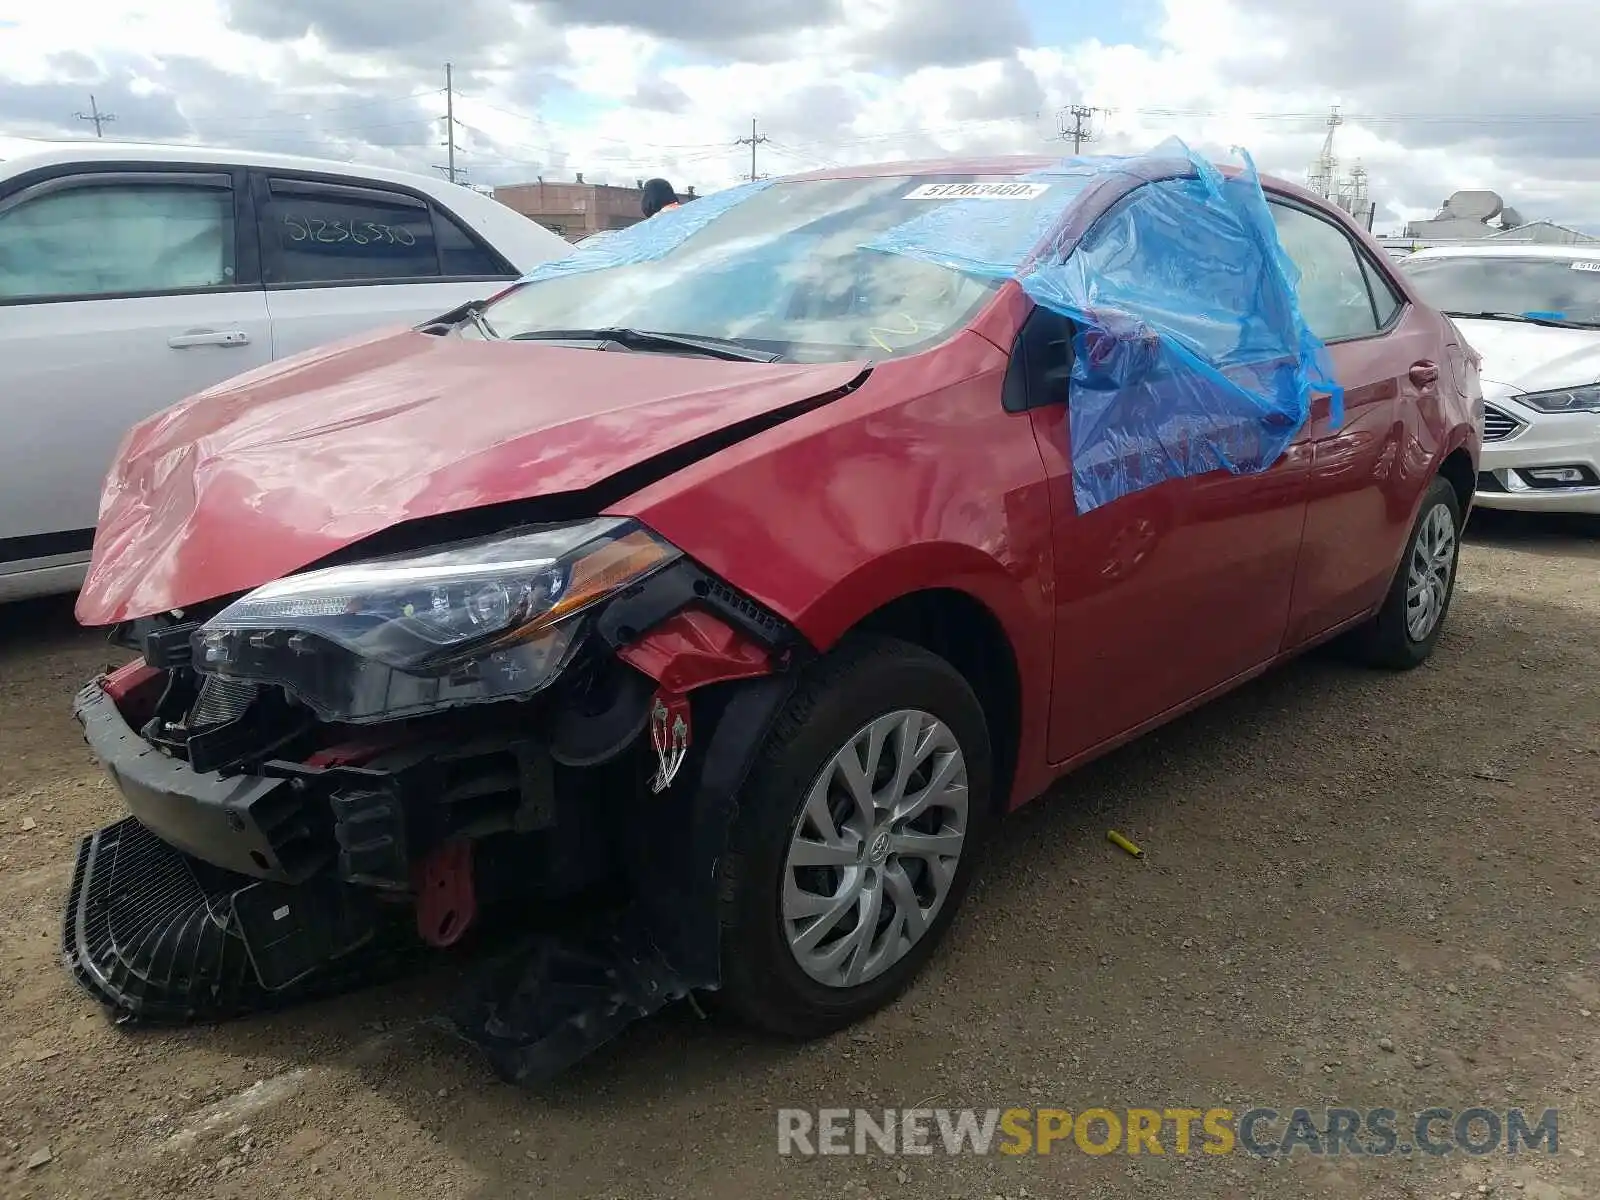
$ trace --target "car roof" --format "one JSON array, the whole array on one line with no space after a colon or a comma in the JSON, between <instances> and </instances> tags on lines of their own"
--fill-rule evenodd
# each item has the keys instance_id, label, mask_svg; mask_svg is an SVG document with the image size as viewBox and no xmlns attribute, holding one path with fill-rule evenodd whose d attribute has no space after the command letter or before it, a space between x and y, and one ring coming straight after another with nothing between
<instances>
[{"instance_id":1,"label":"car roof","mask_svg":"<svg viewBox=\"0 0 1600 1200\"><path fill-rule=\"evenodd\" d=\"M227 147L102 139L98 138L44 139L0 137L0 177L12 176L38 167L70 162L114 162L130 160L184 164L218 164L358 176L368 179L407 185L420 190L438 193L445 180L419 173L336 160Z\"/></svg>"},{"instance_id":2,"label":"car roof","mask_svg":"<svg viewBox=\"0 0 1600 1200\"><path fill-rule=\"evenodd\" d=\"M1571 244L1502 243L1490 241L1479 244L1426 247L1415 251L1407 257L1416 259L1453 257L1506 257L1539 258L1558 260L1600 260L1600 243Z\"/></svg>"},{"instance_id":3,"label":"car roof","mask_svg":"<svg viewBox=\"0 0 1600 1200\"><path fill-rule=\"evenodd\" d=\"M349 162L226 147L84 138L54 140L0 137L0 182L43 167L128 163L187 164L300 172L345 178L355 183L392 184L426 196L483 235L521 273L545 261L571 253L570 242L491 197L438 176Z\"/></svg>"}]
</instances>

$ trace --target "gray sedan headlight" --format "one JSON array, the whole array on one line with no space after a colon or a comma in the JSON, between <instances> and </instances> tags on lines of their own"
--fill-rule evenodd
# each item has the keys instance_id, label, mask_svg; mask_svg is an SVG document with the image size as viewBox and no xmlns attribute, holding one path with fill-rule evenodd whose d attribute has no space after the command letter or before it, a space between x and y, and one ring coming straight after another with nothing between
<instances>
[{"instance_id":1,"label":"gray sedan headlight","mask_svg":"<svg viewBox=\"0 0 1600 1200\"><path fill-rule=\"evenodd\" d=\"M1600 412L1600 382L1576 387L1517 395L1512 398L1517 402L1542 413Z\"/></svg>"},{"instance_id":2,"label":"gray sedan headlight","mask_svg":"<svg viewBox=\"0 0 1600 1200\"><path fill-rule=\"evenodd\" d=\"M555 679L580 643L592 607L680 557L680 552L632 520L605 518L578 523L535 527L455 544L422 554L389 557L306 572L266 584L231 604L194 634L192 660L199 672L283 687L326 720L353 722L385 720L453 705L532 695Z\"/></svg>"}]
</instances>

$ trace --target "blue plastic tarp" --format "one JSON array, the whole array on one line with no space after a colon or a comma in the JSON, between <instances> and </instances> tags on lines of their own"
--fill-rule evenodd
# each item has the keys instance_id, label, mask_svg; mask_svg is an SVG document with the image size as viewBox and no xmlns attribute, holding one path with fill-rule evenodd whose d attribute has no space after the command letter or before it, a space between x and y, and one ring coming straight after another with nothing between
<instances>
[{"instance_id":1,"label":"blue plastic tarp","mask_svg":"<svg viewBox=\"0 0 1600 1200\"><path fill-rule=\"evenodd\" d=\"M1069 419L1076 510L1082 513L1163 481L1219 470L1248 474L1270 469L1308 421L1312 391L1331 393L1333 425L1342 423L1342 399L1325 346L1305 324L1297 299L1298 271L1283 251L1252 161L1245 154L1242 172L1229 178L1173 138L1145 156L1071 159L1022 179L1077 182L1074 188L1053 187L1035 206L981 199L952 202L894 227L863 248L905 255L990 278L1016 278L1035 302L1072 320L1076 328ZM1063 234L1094 180L1118 175L1143 183L1098 218L1076 242Z\"/></svg>"},{"instance_id":2,"label":"blue plastic tarp","mask_svg":"<svg viewBox=\"0 0 1600 1200\"><path fill-rule=\"evenodd\" d=\"M718 217L773 184L774 180L757 180L699 198L675 208L666 209L647 219L598 239L577 245L568 256L543 263L518 282L529 283L657 260L667 255Z\"/></svg>"}]
</instances>

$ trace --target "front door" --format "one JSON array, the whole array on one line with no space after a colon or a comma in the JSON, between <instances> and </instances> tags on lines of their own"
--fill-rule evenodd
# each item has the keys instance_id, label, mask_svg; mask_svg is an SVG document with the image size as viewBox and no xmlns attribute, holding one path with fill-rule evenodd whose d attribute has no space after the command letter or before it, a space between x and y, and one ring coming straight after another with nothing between
<instances>
[{"instance_id":1,"label":"front door","mask_svg":"<svg viewBox=\"0 0 1600 1200\"><path fill-rule=\"evenodd\" d=\"M1074 509L1067 411L1059 407L1034 413L1035 431L1049 474L1055 533L1056 637L1049 751L1052 762L1064 762L1135 730L1172 709L1264 663L1278 652L1287 620L1301 532L1309 443L1297 442L1265 473L1242 475L1219 472L1160 483L1079 515Z\"/></svg>"},{"instance_id":2,"label":"front door","mask_svg":"<svg viewBox=\"0 0 1600 1200\"><path fill-rule=\"evenodd\" d=\"M0 574L36 560L86 555L92 540L102 483L122 439L134 424L187 397L269 360L270 336L264 295L236 254L234 176L230 171L78 168L13 180L0 195L0 476Z\"/></svg>"},{"instance_id":3,"label":"front door","mask_svg":"<svg viewBox=\"0 0 1600 1200\"><path fill-rule=\"evenodd\" d=\"M1029 413L1049 481L1054 536L1055 640L1048 755L1053 763L1067 762L1144 726L1172 709L1264 663L1278 652L1288 615L1304 512L1304 488L1311 455L1309 436L1300 437L1266 472L1236 475L1221 471L1157 483L1079 514L1074 494L1070 396L1035 387ZM1061 380L1066 373L1065 320L1036 308L1019 340L1015 358L1030 361L1033 375Z\"/></svg>"}]
</instances>

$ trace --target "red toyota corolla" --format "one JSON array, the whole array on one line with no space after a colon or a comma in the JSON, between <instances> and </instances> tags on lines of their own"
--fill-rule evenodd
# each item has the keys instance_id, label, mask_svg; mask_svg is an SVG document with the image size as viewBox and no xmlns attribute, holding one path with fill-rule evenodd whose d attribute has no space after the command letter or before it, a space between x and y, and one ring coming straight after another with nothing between
<instances>
[{"instance_id":1,"label":"red toyota corolla","mask_svg":"<svg viewBox=\"0 0 1600 1200\"><path fill-rule=\"evenodd\" d=\"M955 916L992 823L1078 765L1336 634L1374 665L1404 669L1429 656L1444 621L1476 469L1481 398L1472 353L1344 213L1300 189L1167 150L1132 160L983 160L856 168L749 186L702 199L584 248L486 303L240 377L149 420L129 434L104 492L92 567L76 611L141 657L82 691L75 711L132 813L82 842L64 926L66 959L81 982L122 1019L213 1019L372 979L419 945L449 946L490 915L569 900L561 930L516 942L450 1015L514 1079L548 1074L666 1001L705 991L757 1027L808 1037L880 1008L911 981Z\"/></svg>"}]
</instances>

